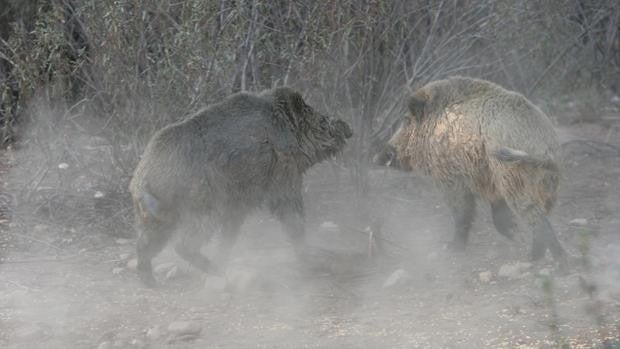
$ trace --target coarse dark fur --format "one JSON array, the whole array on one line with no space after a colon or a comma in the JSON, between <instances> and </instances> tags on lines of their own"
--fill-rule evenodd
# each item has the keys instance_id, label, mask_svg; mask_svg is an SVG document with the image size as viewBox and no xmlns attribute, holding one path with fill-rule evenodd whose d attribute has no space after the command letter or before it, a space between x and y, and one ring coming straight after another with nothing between
<instances>
[{"instance_id":1,"label":"coarse dark fur","mask_svg":"<svg viewBox=\"0 0 620 349\"><path fill-rule=\"evenodd\" d=\"M465 77L454 77L432 82L414 92L408 101L409 115L389 142L390 150L375 158L384 163L391 160L390 152L394 153L403 169L419 169L432 178L444 196L453 214L455 226L455 247L464 246L468 239L469 232L475 212L475 193L491 203L493 221L499 233L511 238L516 218L534 233L530 258L537 260L542 258L548 248L556 260L563 263L566 254L558 241L547 217L555 202L560 173L559 158L559 144L551 122L545 114L521 94L507 90L491 82Z\"/></svg>"},{"instance_id":2,"label":"coarse dark fur","mask_svg":"<svg viewBox=\"0 0 620 349\"><path fill-rule=\"evenodd\" d=\"M302 195L302 176L309 167L341 151L352 132L346 123L319 113L307 105L299 93L289 88L278 88L258 94L239 93L231 96L219 103L208 107L185 120L163 128L152 137L136 169L129 187L133 198L138 234L137 251L139 276L148 285L154 284L151 261L161 250L176 230L182 231L175 249L180 256L203 271L214 271L215 265L199 251L209 235L206 228L218 225L222 230L222 244L219 249L224 261L239 233L240 227L247 213L264 205L281 221L298 254L303 253L304 227L304 215Z\"/></svg>"}]
</instances>

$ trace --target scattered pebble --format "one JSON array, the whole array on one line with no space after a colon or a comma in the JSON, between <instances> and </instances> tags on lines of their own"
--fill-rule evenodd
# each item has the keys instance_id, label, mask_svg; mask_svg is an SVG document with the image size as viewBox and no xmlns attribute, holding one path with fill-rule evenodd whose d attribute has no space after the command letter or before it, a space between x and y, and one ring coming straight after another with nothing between
<instances>
[{"instance_id":1,"label":"scattered pebble","mask_svg":"<svg viewBox=\"0 0 620 349\"><path fill-rule=\"evenodd\" d=\"M320 228L328 231L335 232L339 231L339 226L335 223L331 221L324 221L320 226Z\"/></svg>"},{"instance_id":2,"label":"scattered pebble","mask_svg":"<svg viewBox=\"0 0 620 349\"><path fill-rule=\"evenodd\" d=\"M47 225L43 224L38 224L33 227L33 232L38 235L40 233L46 232L49 228Z\"/></svg>"},{"instance_id":3,"label":"scattered pebble","mask_svg":"<svg viewBox=\"0 0 620 349\"><path fill-rule=\"evenodd\" d=\"M480 272L478 276L479 276L479 278L480 282L485 283L485 284L490 282L493 276L492 272L490 271L483 271L485 272Z\"/></svg>"},{"instance_id":4,"label":"scattered pebble","mask_svg":"<svg viewBox=\"0 0 620 349\"><path fill-rule=\"evenodd\" d=\"M501 266L498 272L498 277L505 278L511 280L519 279L524 277L528 275L527 271L531 268L531 263L525 262L518 262L511 264L505 264Z\"/></svg>"},{"instance_id":5,"label":"scattered pebble","mask_svg":"<svg viewBox=\"0 0 620 349\"><path fill-rule=\"evenodd\" d=\"M385 288L389 288L393 287L397 285L400 285L406 282L410 279L410 275L406 270L402 269L398 269L392 273L384 282L382 287Z\"/></svg>"},{"instance_id":6,"label":"scattered pebble","mask_svg":"<svg viewBox=\"0 0 620 349\"><path fill-rule=\"evenodd\" d=\"M115 275L118 275L122 273L125 269L126 268L120 267L116 267L112 269L112 273Z\"/></svg>"},{"instance_id":7,"label":"scattered pebble","mask_svg":"<svg viewBox=\"0 0 620 349\"><path fill-rule=\"evenodd\" d=\"M98 349L109 349L113 348L113 347L112 343L111 343L107 341L100 343L97 348Z\"/></svg>"},{"instance_id":8,"label":"scattered pebble","mask_svg":"<svg viewBox=\"0 0 620 349\"><path fill-rule=\"evenodd\" d=\"M196 334L200 333L202 329L200 325L196 322L190 321L176 321L169 324L168 328L168 332L178 334Z\"/></svg>"},{"instance_id":9,"label":"scattered pebble","mask_svg":"<svg viewBox=\"0 0 620 349\"><path fill-rule=\"evenodd\" d=\"M147 339L152 340L156 340L160 338L161 336L161 331L158 325L147 330L145 335Z\"/></svg>"},{"instance_id":10,"label":"scattered pebble","mask_svg":"<svg viewBox=\"0 0 620 349\"><path fill-rule=\"evenodd\" d=\"M551 274L552 272L550 268L543 268L539 270L538 273L539 276L551 276Z\"/></svg>"},{"instance_id":11,"label":"scattered pebble","mask_svg":"<svg viewBox=\"0 0 620 349\"><path fill-rule=\"evenodd\" d=\"M125 245L131 243L132 241L131 239L119 238L118 237L115 242L120 245Z\"/></svg>"},{"instance_id":12,"label":"scattered pebble","mask_svg":"<svg viewBox=\"0 0 620 349\"><path fill-rule=\"evenodd\" d=\"M142 340L138 339L132 339L130 343L133 349L134 348L145 348L146 346L146 345Z\"/></svg>"},{"instance_id":13,"label":"scattered pebble","mask_svg":"<svg viewBox=\"0 0 620 349\"><path fill-rule=\"evenodd\" d=\"M63 170L68 168L69 166L68 164L63 162L64 163L60 163L58 166L59 169L63 169Z\"/></svg>"},{"instance_id":14,"label":"scattered pebble","mask_svg":"<svg viewBox=\"0 0 620 349\"><path fill-rule=\"evenodd\" d=\"M569 222L570 225L579 226L585 226L588 224L588 220L585 218L575 218Z\"/></svg>"},{"instance_id":15,"label":"scattered pebble","mask_svg":"<svg viewBox=\"0 0 620 349\"><path fill-rule=\"evenodd\" d=\"M162 274L162 275L166 274L170 270L176 266L176 264L169 262L171 263L162 263L157 265L153 268L153 272L157 274Z\"/></svg>"},{"instance_id":16,"label":"scattered pebble","mask_svg":"<svg viewBox=\"0 0 620 349\"><path fill-rule=\"evenodd\" d=\"M104 193L100 191L96 191L93 196L95 197L93 198L100 199L98 198L102 198L106 195Z\"/></svg>"},{"instance_id":17,"label":"scattered pebble","mask_svg":"<svg viewBox=\"0 0 620 349\"><path fill-rule=\"evenodd\" d=\"M170 334L169 342L172 342L180 340L183 341L187 341L196 339L199 335L202 329L200 325L196 322L186 321L177 321L172 323L168 327L168 331Z\"/></svg>"},{"instance_id":18,"label":"scattered pebble","mask_svg":"<svg viewBox=\"0 0 620 349\"><path fill-rule=\"evenodd\" d=\"M206 279L204 287L206 291L213 292L221 292L225 290L227 286L227 280L224 278L219 276L209 275Z\"/></svg>"},{"instance_id":19,"label":"scattered pebble","mask_svg":"<svg viewBox=\"0 0 620 349\"><path fill-rule=\"evenodd\" d=\"M181 274L181 272L179 267L175 265L167 271L165 276L166 280L172 280L179 277Z\"/></svg>"}]
</instances>

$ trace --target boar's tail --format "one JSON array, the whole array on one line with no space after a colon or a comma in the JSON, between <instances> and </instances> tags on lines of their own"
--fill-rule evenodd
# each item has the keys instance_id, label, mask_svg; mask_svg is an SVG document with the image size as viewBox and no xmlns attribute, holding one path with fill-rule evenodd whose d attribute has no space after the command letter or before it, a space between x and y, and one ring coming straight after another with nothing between
<instances>
[{"instance_id":1,"label":"boar's tail","mask_svg":"<svg viewBox=\"0 0 620 349\"><path fill-rule=\"evenodd\" d=\"M524 151L510 148L508 147L502 147L492 152L492 155L498 160L503 162L512 163L518 163L530 166L536 167L543 168L553 171L557 171L558 167L556 163L551 159L547 158L539 158L531 155Z\"/></svg>"},{"instance_id":2,"label":"boar's tail","mask_svg":"<svg viewBox=\"0 0 620 349\"><path fill-rule=\"evenodd\" d=\"M144 190L139 198L139 202L142 213L145 216L150 216L156 218L161 216L161 206L159 200L154 196L146 190Z\"/></svg>"}]
</instances>

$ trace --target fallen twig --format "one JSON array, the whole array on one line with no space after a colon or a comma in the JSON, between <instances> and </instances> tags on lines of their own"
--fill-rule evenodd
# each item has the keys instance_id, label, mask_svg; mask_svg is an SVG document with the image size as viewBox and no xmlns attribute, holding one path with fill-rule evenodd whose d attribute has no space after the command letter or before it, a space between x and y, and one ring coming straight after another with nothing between
<instances>
[{"instance_id":1,"label":"fallen twig","mask_svg":"<svg viewBox=\"0 0 620 349\"><path fill-rule=\"evenodd\" d=\"M599 153L608 153L608 155L598 155L599 157L612 156L620 156L620 147L607 143L599 141L579 139L574 139L576 140L571 140L563 143L561 148L566 148L572 145L581 145L586 146L594 150Z\"/></svg>"},{"instance_id":2,"label":"fallen twig","mask_svg":"<svg viewBox=\"0 0 620 349\"><path fill-rule=\"evenodd\" d=\"M64 252L65 250L59 247L44 241L40 240L29 235L20 233L14 232L9 231L8 234L12 234L13 235L18 236L29 239L31 240L55 249Z\"/></svg>"},{"instance_id":3,"label":"fallen twig","mask_svg":"<svg viewBox=\"0 0 620 349\"><path fill-rule=\"evenodd\" d=\"M8 283L12 285L16 286L25 290L30 291L30 288L26 286L20 284L16 282L9 280L4 280Z\"/></svg>"}]
</instances>

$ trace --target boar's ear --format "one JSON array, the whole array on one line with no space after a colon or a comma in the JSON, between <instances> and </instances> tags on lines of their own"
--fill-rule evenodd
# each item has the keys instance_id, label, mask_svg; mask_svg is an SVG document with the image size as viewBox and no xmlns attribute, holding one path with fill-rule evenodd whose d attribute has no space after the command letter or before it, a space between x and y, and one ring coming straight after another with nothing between
<instances>
[{"instance_id":1,"label":"boar's ear","mask_svg":"<svg viewBox=\"0 0 620 349\"><path fill-rule=\"evenodd\" d=\"M299 119L302 114L304 109L305 103L301 94L289 88L283 87L274 90L274 105L277 110L282 113L285 114L289 122L291 122L293 126L297 127L299 123Z\"/></svg>"},{"instance_id":2,"label":"boar's ear","mask_svg":"<svg viewBox=\"0 0 620 349\"><path fill-rule=\"evenodd\" d=\"M427 92L422 89L418 89L420 90L415 91L409 99L408 103L408 107L412 117L418 122L422 121L424 117L425 111L428 101L429 97Z\"/></svg>"}]
</instances>

